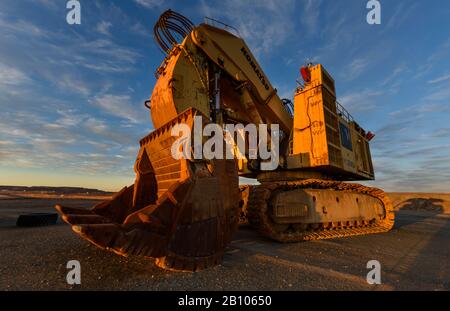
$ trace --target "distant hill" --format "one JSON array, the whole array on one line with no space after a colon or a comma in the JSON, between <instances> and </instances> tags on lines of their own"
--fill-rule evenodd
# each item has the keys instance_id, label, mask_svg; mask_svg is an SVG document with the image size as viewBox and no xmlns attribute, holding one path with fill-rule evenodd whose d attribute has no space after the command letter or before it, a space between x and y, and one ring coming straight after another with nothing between
<instances>
[{"instance_id":1,"label":"distant hill","mask_svg":"<svg viewBox=\"0 0 450 311\"><path fill-rule=\"evenodd\" d=\"M50 194L79 194L106 195L111 193L104 191L101 190L88 188L78 187L58 187L36 186L29 186L31 187L23 186L8 186L0 185L0 191L23 192L38 192Z\"/></svg>"}]
</instances>

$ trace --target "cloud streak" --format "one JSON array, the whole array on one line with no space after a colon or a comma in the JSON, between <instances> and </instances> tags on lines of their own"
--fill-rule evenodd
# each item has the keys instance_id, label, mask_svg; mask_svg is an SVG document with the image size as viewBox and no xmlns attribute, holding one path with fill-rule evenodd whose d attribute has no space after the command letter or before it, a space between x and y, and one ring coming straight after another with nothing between
<instances>
[{"instance_id":1,"label":"cloud streak","mask_svg":"<svg viewBox=\"0 0 450 311\"><path fill-rule=\"evenodd\" d=\"M134 0L136 3L142 6L150 9L161 6L164 2L163 0Z\"/></svg>"},{"instance_id":2,"label":"cloud streak","mask_svg":"<svg viewBox=\"0 0 450 311\"><path fill-rule=\"evenodd\" d=\"M100 33L104 35L109 36L111 35L110 28L112 27L112 23L111 22L101 21L101 22L97 24L96 30Z\"/></svg>"},{"instance_id":3,"label":"cloud streak","mask_svg":"<svg viewBox=\"0 0 450 311\"><path fill-rule=\"evenodd\" d=\"M141 114L138 113L135 106L131 104L131 100L130 96L126 95L122 95L104 94L105 95L96 96L92 101L92 103L100 108L105 112L109 114L117 117L126 119L133 123L138 123L144 120Z\"/></svg>"}]
</instances>

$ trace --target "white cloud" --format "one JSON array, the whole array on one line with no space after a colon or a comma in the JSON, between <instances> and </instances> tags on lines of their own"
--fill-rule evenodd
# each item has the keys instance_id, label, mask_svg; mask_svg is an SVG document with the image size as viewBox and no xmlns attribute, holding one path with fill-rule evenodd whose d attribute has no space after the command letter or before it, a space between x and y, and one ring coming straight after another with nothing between
<instances>
[{"instance_id":1,"label":"white cloud","mask_svg":"<svg viewBox=\"0 0 450 311\"><path fill-rule=\"evenodd\" d=\"M444 41L441 45L437 46L424 62L417 68L417 72L414 77L417 79L422 77L425 75L429 74L432 69L439 66L443 62L441 61L449 58L450 52L450 38Z\"/></svg>"},{"instance_id":2,"label":"white cloud","mask_svg":"<svg viewBox=\"0 0 450 311\"><path fill-rule=\"evenodd\" d=\"M29 76L19 69L17 68L0 63L0 98L2 95L11 96L17 96L21 94L25 94L27 92L28 88L31 84L32 80Z\"/></svg>"},{"instance_id":3,"label":"white cloud","mask_svg":"<svg viewBox=\"0 0 450 311\"><path fill-rule=\"evenodd\" d=\"M384 94L382 91L377 91L366 89L367 90L357 91L353 93L349 93L339 98L339 102L351 113L357 113L366 111L374 109L377 106L373 99Z\"/></svg>"},{"instance_id":4,"label":"white cloud","mask_svg":"<svg viewBox=\"0 0 450 311\"><path fill-rule=\"evenodd\" d=\"M107 113L114 116L126 119L134 123L138 123L143 120L143 119L139 112L138 113L138 108L142 108L132 104L130 96L126 95L118 95L106 94L104 95L96 96L92 102L97 106Z\"/></svg>"},{"instance_id":5,"label":"white cloud","mask_svg":"<svg viewBox=\"0 0 450 311\"><path fill-rule=\"evenodd\" d=\"M143 36L147 37L151 34L151 30L144 27L141 23L137 22L131 26L132 33L133 32Z\"/></svg>"},{"instance_id":6,"label":"white cloud","mask_svg":"<svg viewBox=\"0 0 450 311\"><path fill-rule=\"evenodd\" d=\"M124 131L124 130L116 126L110 126L112 125L111 121L107 122L104 120L93 117L89 117L83 121L83 128L88 131L83 134L88 136L89 138L86 143L90 145L99 147L100 149L104 149L104 145L107 144L118 146L122 149L128 147L132 145L134 146L142 134L137 136L131 132ZM95 140L91 140L95 138Z\"/></svg>"},{"instance_id":7,"label":"white cloud","mask_svg":"<svg viewBox=\"0 0 450 311\"><path fill-rule=\"evenodd\" d=\"M77 126L89 115L85 114L79 114L75 111L71 109L67 110L58 110L57 113L61 116L54 122L56 123L51 125L56 125L65 128L76 126Z\"/></svg>"},{"instance_id":8,"label":"white cloud","mask_svg":"<svg viewBox=\"0 0 450 311\"><path fill-rule=\"evenodd\" d=\"M450 79L450 74L446 74L448 75L441 76L439 77L428 81L428 84L435 84L446 81Z\"/></svg>"},{"instance_id":9,"label":"white cloud","mask_svg":"<svg viewBox=\"0 0 450 311\"><path fill-rule=\"evenodd\" d=\"M19 35L23 35L36 37L40 37L47 36L47 34L44 30L37 26L27 21L23 20L11 21L4 19L2 15L0 15L0 27L3 33L9 33L15 36Z\"/></svg>"},{"instance_id":10,"label":"white cloud","mask_svg":"<svg viewBox=\"0 0 450 311\"><path fill-rule=\"evenodd\" d=\"M4 141L0 140L0 146L6 146L14 144L12 141Z\"/></svg>"},{"instance_id":11,"label":"white cloud","mask_svg":"<svg viewBox=\"0 0 450 311\"><path fill-rule=\"evenodd\" d=\"M132 64L136 63L138 57L140 57L140 54L133 50L123 46L121 46L108 39L97 39L97 40L81 42L81 47L85 53L91 53L103 57L107 57L111 61L115 61L123 63L128 63Z\"/></svg>"},{"instance_id":12,"label":"white cloud","mask_svg":"<svg viewBox=\"0 0 450 311\"><path fill-rule=\"evenodd\" d=\"M417 7L417 3L409 3L403 2L398 5L392 13L392 10L386 12L387 15L391 15L383 31L389 31L393 28L397 28L410 18L413 14Z\"/></svg>"},{"instance_id":13,"label":"white cloud","mask_svg":"<svg viewBox=\"0 0 450 311\"><path fill-rule=\"evenodd\" d=\"M94 70L94 71L103 72L118 73L129 72L133 70L133 68L128 66L119 65L111 62L97 63L96 64L92 63L84 62L82 65L86 68Z\"/></svg>"},{"instance_id":14,"label":"white cloud","mask_svg":"<svg viewBox=\"0 0 450 311\"><path fill-rule=\"evenodd\" d=\"M306 28L308 34L310 35L314 35L318 33L318 27L320 22L319 18L321 1L319 0L306 0L306 2L303 6L302 22Z\"/></svg>"},{"instance_id":15,"label":"white cloud","mask_svg":"<svg viewBox=\"0 0 450 311\"><path fill-rule=\"evenodd\" d=\"M425 100L436 101L442 101L450 99L450 86L447 86L447 87L440 90L425 97L424 98Z\"/></svg>"},{"instance_id":16,"label":"white cloud","mask_svg":"<svg viewBox=\"0 0 450 311\"><path fill-rule=\"evenodd\" d=\"M72 76L69 74L64 74L56 79L55 80L56 84L61 88L65 90L69 90L69 91L78 93L86 96L90 94L90 90L85 82Z\"/></svg>"},{"instance_id":17,"label":"white cloud","mask_svg":"<svg viewBox=\"0 0 450 311\"><path fill-rule=\"evenodd\" d=\"M84 123L84 124L86 128L94 133L99 134L105 134L109 129L105 122L104 121L93 118L88 118Z\"/></svg>"},{"instance_id":18,"label":"white cloud","mask_svg":"<svg viewBox=\"0 0 450 311\"><path fill-rule=\"evenodd\" d=\"M445 113L450 113L450 105L444 104L432 103L427 101L421 104L409 106L405 108L393 111L389 113L389 116L394 117L398 121L399 118L404 118L410 116L419 117L423 117L428 114Z\"/></svg>"},{"instance_id":19,"label":"white cloud","mask_svg":"<svg viewBox=\"0 0 450 311\"><path fill-rule=\"evenodd\" d=\"M19 69L8 66L4 64L0 63L0 85L7 86L18 86L22 84L30 81L30 79L26 74L19 70Z\"/></svg>"},{"instance_id":20,"label":"white cloud","mask_svg":"<svg viewBox=\"0 0 450 311\"><path fill-rule=\"evenodd\" d=\"M110 22L104 21L100 21L102 22L98 23L96 29L99 33L109 36L111 35L110 30L111 26L112 28L112 23Z\"/></svg>"},{"instance_id":21,"label":"white cloud","mask_svg":"<svg viewBox=\"0 0 450 311\"><path fill-rule=\"evenodd\" d=\"M405 63L401 63L401 64L394 68L390 74L382 81L381 86L385 86L389 84L397 84L393 82L397 79L395 78L401 77L401 74L408 70L408 68Z\"/></svg>"},{"instance_id":22,"label":"white cloud","mask_svg":"<svg viewBox=\"0 0 450 311\"><path fill-rule=\"evenodd\" d=\"M163 4L165 2L162 0L133 0L140 5L141 5L147 8L154 8L159 6Z\"/></svg>"},{"instance_id":23,"label":"white cloud","mask_svg":"<svg viewBox=\"0 0 450 311\"><path fill-rule=\"evenodd\" d=\"M59 6L57 4L54 0L33 0L36 1L40 3L44 6L48 8L49 9L58 9Z\"/></svg>"},{"instance_id":24,"label":"white cloud","mask_svg":"<svg viewBox=\"0 0 450 311\"><path fill-rule=\"evenodd\" d=\"M350 64L346 75L345 78L350 81L355 79L360 76L369 65L370 63L370 59L368 58L355 58Z\"/></svg>"}]
</instances>

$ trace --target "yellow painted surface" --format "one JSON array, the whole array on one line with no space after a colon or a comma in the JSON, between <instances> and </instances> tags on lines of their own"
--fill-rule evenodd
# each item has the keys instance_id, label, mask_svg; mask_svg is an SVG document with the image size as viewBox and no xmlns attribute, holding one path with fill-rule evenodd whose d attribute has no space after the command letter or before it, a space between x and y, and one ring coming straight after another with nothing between
<instances>
[{"instance_id":1,"label":"yellow painted surface","mask_svg":"<svg viewBox=\"0 0 450 311\"><path fill-rule=\"evenodd\" d=\"M336 103L334 81L322 66L318 64L310 67L311 81L297 91L294 98L294 117L293 136L288 164L288 169L296 169L320 167L331 174L336 173L345 174L352 174L353 178L372 179L373 175L370 152L366 138L362 135L364 130L358 130L354 121L347 111Z\"/></svg>"}]
</instances>

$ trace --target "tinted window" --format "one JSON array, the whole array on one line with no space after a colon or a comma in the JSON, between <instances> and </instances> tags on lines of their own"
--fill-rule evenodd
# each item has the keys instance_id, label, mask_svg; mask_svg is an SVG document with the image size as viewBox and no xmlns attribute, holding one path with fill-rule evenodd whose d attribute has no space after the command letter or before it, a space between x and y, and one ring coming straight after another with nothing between
<instances>
[{"instance_id":1,"label":"tinted window","mask_svg":"<svg viewBox=\"0 0 450 311\"><path fill-rule=\"evenodd\" d=\"M340 130L341 142L343 146L351 151L352 151L352 145L351 134L349 129L348 126L347 126L341 122L339 122L340 128Z\"/></svg>"}]
</instances>

